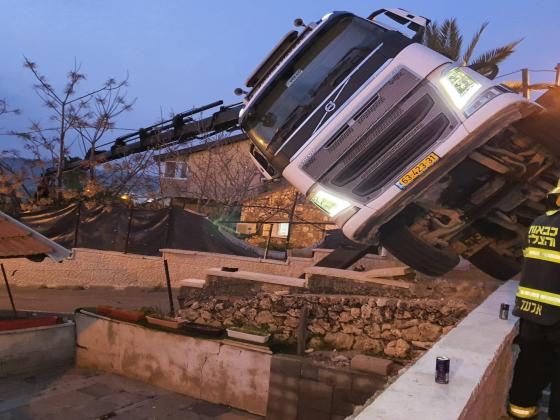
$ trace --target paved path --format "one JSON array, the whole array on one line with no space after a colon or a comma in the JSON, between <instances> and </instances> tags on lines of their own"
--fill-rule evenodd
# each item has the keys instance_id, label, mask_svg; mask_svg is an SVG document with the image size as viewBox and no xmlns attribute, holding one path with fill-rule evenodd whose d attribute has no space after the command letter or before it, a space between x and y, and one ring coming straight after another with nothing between
<instances>
[{"instance_id":1,"label":"paved path","mask_svg":"<svg viewBox=\"0 0 560 420\"><path fill-rule=\"evenodd\" d=\"M28 287L12 287L11 288L17 310L32 310L62 312L73 312L75 308L82 307L104 305L118 306L124 308L138 308L144 306L158 306L166 311L169 307L166 289L152 289L130 288L119 290L111 288L94 287L82 290L69 288L55 289ZM4 285L0 281L0 309L9 309L10 305ZM175 298L174 302L176 310L178 306Z\"/></svg>"},{"instance_id":2,"label":"paved path","mask_svg":"<svg viewBox=\"0 0 560 420\"><path fill-rule=\"evenodd\" d=\"M74 368L60 368L32 376L5 378L0 379L0 420L84 420L88 419L143 420L254 420L262 418L235 409L206 402L112 374L95 372Z\"/></svg>"}]
</instances>

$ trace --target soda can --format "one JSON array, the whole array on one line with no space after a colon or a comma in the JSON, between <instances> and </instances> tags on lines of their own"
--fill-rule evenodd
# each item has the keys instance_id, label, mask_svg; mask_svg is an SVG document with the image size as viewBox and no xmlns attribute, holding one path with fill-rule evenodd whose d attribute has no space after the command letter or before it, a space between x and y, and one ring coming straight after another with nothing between
<instances>
[{"instance_id":1,"label":"soda can","mask_svg":"<svg viewBox=\"0 0 560 420\"><path fill-rule=\"evenodd\" d=\"M511 305L504 303L502 303L500 307L500 309L499 318L503 320L507 320L509 316L509 306Z\"/></svg>"},{"instance_id":2,"label":"soda can","mask_svg":"<svg viewBox=\"0 0 560 420\"><path fill-rule=\"evenodd\" d=\"M436 358L436 369L435 382L441 384L448 384L449 382L450 362L450 358L441 356Z\"/></svg>"}]
</instances>

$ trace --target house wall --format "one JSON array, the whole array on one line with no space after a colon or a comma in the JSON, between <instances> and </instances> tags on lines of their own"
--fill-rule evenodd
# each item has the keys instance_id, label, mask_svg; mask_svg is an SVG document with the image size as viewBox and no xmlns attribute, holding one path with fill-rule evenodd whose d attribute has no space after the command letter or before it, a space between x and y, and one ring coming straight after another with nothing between
<instances>
[{"instance_id":1,"label":"house wall","mask_svg":"<svg viewBox=\"0 0 560 420\"><path fill-rule=\"evenodd\" d=\"M285 182L281 183L262 184L261 175L249 157L250 140L223 145L211 145L205 149L186 154L179 151L175 154L167 155L163 163L170 161L185 161L188 167L186 179L160 177L162 196L172 198L174 204L195 211L200 211L213 216L219 216L231 212L232 208L221 206L221 203L243 203L240 220L251 221L268 220L272 222L288 222L296 190ZM292 226L290 236L290 248L306 248L320 242L324 237L325 229L337 228L334 224L324 225L299 224ZM294 215L294 221L325 222L332 222L328 217L301 196L296 207ZM268 238L266 225L259 224L255 235L245 240L249 243L261 247L265 246ZM276 234L279 224L273 224L270 249L285 250L286 236ZM237 230L241 233L247 233L247 229L240 225ZM270 207L285 209L283 211L269 210Z\"/></svg>"},{"instance_id":2,"label":"house wall","mask_svg":"<svg viewBox=\"0 0 560 420\"><path fill-rule=\"evenodd\" d=\"M286 186L246 201L242 210L241 221L289 222L289 213L293 205L296 189L290 186ZM331 224L332 220L315 206L300 196L294 212L294 222L313 222L328 223L315 225L309 224L293 224L290 236L290 248L306 248L318 243L324 238L326 229L334 229L337 225ZM267 228L260 227L258 234L246 240L253 245L264 247L268 239ZM277 228L274 226L271 241L272 246L284 250L286 240L285 237L275 237ZM273 210L279 207L285 211Z\"/></svg>"},{"instance_id":3,"label":"house wall","mask_svg":"<svg viewBox=\"0 0 560 420\"><path fill-rule=\"evenodd\" d=\"M250 142L247 140L223 145L211 145L206 149L183 155L179 149L176 154L167 156L164 162L169 161L181 161L187 163L187 174L185 179L161 177L162 196L176 198L210 198L221 202L220 197L231 196L232 192L239 190L239 194L244 194L248 191L258 188L261 184L260 173L249 158L249 150Z\"/></svg>"}]
</instances>

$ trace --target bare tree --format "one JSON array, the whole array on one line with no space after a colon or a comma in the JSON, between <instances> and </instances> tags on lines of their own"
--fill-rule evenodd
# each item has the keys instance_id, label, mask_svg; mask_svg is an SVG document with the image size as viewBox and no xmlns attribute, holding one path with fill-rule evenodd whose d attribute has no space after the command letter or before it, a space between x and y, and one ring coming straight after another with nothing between
<instances>
[{"instance_id":1,"label":"bare tree","mask_svg":"<svg viewBox=\"0 0 560 420\"><path fill-rule=\"evenodd\" d=\"M204 138L202 142L203 150L188 158L187 165L188 171L186 175L189 194L197 199L197 211L204 212L213 203L218 203L224 206L224 211L234 205L242 203L254 193L255 181L261 176L248 156L245 142L227 143L224 133L215 135Z\"/></svg>"},{"instance_id":2,"label":"bare tree","mask_svg":"<svg viewBox=\"0 0 560 420\"><path fill-rule=\"evenodd\" d=\"M7 99L0 99L0 116L11 113L17 115L21 114L21 110L20 110L16 108L11 108L6 100Z\"/></svg>"},{"instance_id":3,"label":"bare tree","mask_svg":"<svg viewBox=\"0 0 560 420\"><path fill-rule=\"evenodd\" d=\"M80 116L74 127L79 134L84 155L89 161L89 180L95 179L95 163L96 148L105 135L115 129L116 118L124 112L130 112L135 101L127 101L127 93L125 89L127 86L127 80L117 81L114 79L109 79L105 84L106 89L97 92L92 94L88 106L88 112Z\"/></svg>"},{"instance_id":4,"label":"bare tree","mask_svg":"<svg viewBox=\"0 0 560 420\"><path fill-rule=\"evenodd\" d=\"M61 90L56 90L39 70L37 64L25 57L24 67L30 70L36 81L33 88L45 107L50 110L49 120L53 123L53 127L44 127L38 122L33 122L29 131L13 133L25 141L24 148L37 160L47 160L56 168L55 181L57 192L56 197L58 201L63 197L63 172L65 161L69 156L69 151L76 140L80 140L83 148L86 143L90 145L90 155L93 156L96 144L106 133L114 127L114 119L123 112L131 110L132 103L126 101L126 93L122 90L127 84L126 80L118 81L112 78L107 80L100 88L84 93L78 91L79 86L86 78L77 63L67 74L65 85ZM76 132L78 136L70 136Z\"/></svg>"}]
</instances>

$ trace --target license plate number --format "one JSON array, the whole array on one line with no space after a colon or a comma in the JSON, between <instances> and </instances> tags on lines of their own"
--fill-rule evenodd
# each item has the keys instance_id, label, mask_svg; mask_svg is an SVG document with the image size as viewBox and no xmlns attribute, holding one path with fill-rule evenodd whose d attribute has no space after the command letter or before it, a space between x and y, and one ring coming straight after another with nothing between
<instances>
[{"instance_id":1,"label":"license plate number","mask_svg":"<svg viewBox=\"0 0 560 420\"><path fill-rule=\"evenodd\" d=\"M436 163L440 159L438 155L432 152L427 156L419 163L404 175L400 179L396 184L397 187L404 190L410 184L430 167Z\"/></svg>"}]
</instances>

